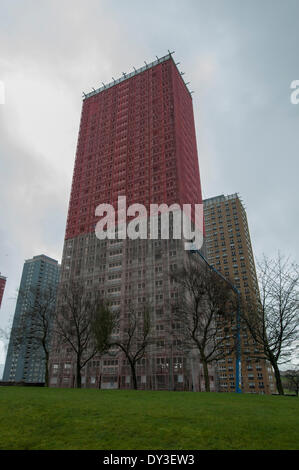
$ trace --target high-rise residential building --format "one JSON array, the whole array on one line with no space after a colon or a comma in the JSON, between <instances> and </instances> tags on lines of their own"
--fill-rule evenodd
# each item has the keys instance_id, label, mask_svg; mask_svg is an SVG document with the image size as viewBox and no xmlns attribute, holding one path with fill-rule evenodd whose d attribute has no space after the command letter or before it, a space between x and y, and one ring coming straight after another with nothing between
<instances>
[{"instance_id":1,"label":"high-rise residential building","mask_svg":"<svg viewBox=\"0 0 299 470\"><path fill-rule=\"evenodd\" d=\"M146 304L150 307L155 340L136 369L139 388L155 389L198 390L200 386L200 367L198 357L184 355L170 333L172 305L178 296L177 286L170 280L169 272L182 264L186 253L181 239L163 240L130 239L98 240L95 234L95 226L99 219L95 214L96 207L102 203L117 204L118 196L127 196L127 207L133 203L141 203L148 209L150 204L202 204L200 179L192 101L192 97L172 57L169 54L84 96L67 222L62 262L61 283L67 283L72 279L84 280L87 287L96 287L110 303L111 308L119 309L124 320L131 302L139 315ZM130 369L123 353L119 352L115 357L96 358L88 363L83 372L83 384L89 387L112 388L130 388L132 383ZM56 348L54 344L51 356L51 385L70 387L74 382L74 358L71 347Z\"/></svg>"},{"instance_id":2,"label":"high-rise residential building","mask_svg":"<svg viewBox=\"0 0 299 470\"><path fill-rule=\"evenodd\" d=\"M43 350L34 348L32 342L31 320L26 315L26 313L31 306L38 302L44 292L50 291L55 292L58 283L60 267L58 261L42 254L25 261L23 269L10 338L4 371L3 380L17 382L21 381L28 382L44 382L45 372L45 366ZM26 323L23 335L25 340L19 341L16 335L20 334L20 327ZM23 321L26 316L26 322Z\"/></svg>"},{"instance_id":3,"label":"high-rise residential building","mask_svg":"<svg viewBox=\"0 0 299 470\"><path fill-rule=\"evenodd\" d=\"M6 277L2 276L0 272L0 307L1 309L1 305L4 293L6 282Z\"/></svg>"},{"instance_id":4,"label":"high-rise residential building","mask_svg":"<svg viewBox=\"0 0 299 470\"><path fill-rule=\"evenodd\" d=\"M246 212L238 193L227 196L221 195L204 200L204 212L206 243L206 254L208 262L235 286L247 301L254 292L258 297L258 284ZM243 392L262 393L273 393L275 389L273 372L271 366L264 359L254 359L254 355L259 352L244 325L241 325L240 339L241 351L241 387ZM233 356L229 356L218 362L218 385L220 391L233 391L235 387L235 360Z\"/></svg>"}]
</instances>

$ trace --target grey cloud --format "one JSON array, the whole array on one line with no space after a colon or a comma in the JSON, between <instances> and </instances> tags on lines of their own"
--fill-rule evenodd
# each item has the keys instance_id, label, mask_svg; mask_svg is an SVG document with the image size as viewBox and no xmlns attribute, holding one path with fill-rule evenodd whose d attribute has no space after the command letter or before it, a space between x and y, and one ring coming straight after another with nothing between
<instances>
[{"instance_id":1,"label":"grey cloud","mask_svg":"<svg viewBox=\"0 0 299 470\"><path fill-rule=\"evenodd\" d=\"M182 2L175 0L145 2L112 0L82 2L78 0L28 1L12 2L4 0L1 6L0 31L0 80L5 80L8 103L0 106L1 222L0 269L9 279L0 318L0 326L4 328L13 310L13 296L19 282L24 259L44 251L51 256L61 257L66 216L81 107L81 93L119 76L134 66L138 67L173 48L176 52L175 57L194 91L194 107L203 193L207 197L222 193L240 192L247 209L254 250L258 256L263 252L273 254L278 248L298 259L297 185L298 165L298 132L299 106L291 105L289 87L292 80L299 79L299 70L297 56L299 3L295 0L270 0L243 2L236 0L198 0Z\"/></svg>"}]
</instances>

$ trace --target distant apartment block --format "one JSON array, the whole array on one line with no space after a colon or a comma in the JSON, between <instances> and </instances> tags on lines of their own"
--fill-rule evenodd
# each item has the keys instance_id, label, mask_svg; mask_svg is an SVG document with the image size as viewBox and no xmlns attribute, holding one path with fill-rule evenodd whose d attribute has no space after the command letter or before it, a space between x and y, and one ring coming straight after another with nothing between
<instances>
[{"instance_id":1,"label":"distant apartment block","mask_svg":"<svg viewBox=\"0 0 299 470\"><path fill-rule=\"evenodd\" d=\"M12 331L9 343L3 378L4 381L44 382L45 370L43 356L43 351L31 347L30 321L24 330L24 336L25 340L20 343L16 341L15 334L28 308L29 302L31 306L38 298L39 292L43 292L49 288L56 290L59 277L59 271L60 267L57 261L45 255L39 255L25 261L23 269L19 291L13 322Z\"/></svg>"},{"instance_id":2,"label":"distant apartment block","mask_svg":"<svg viewBox=\"0 0 299 470\"><path fill-rule=\"evenodd\" d=\"M246 212L238 193L226 196L221 195L204 200L204 212L206 236L206 255L209 263L234 284L246 300L251 292L258 296L258 285L254 260ZM269 394L275 391L275 382L271 367L265 360L252 358L258 351L244 325L241 327L241 368L242 392L263 393ZM235 387L235 359L232 355L218 362L218 386L220 391L233 391Z\"/></svg>"}]
</instances>

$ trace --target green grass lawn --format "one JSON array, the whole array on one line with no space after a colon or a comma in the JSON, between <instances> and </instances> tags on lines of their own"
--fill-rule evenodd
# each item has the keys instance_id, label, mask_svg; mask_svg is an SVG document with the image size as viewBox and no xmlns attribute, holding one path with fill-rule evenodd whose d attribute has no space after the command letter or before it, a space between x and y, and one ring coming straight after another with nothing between
<instances>
[{"instance_id":1,"label":"green grass lawn","mask_svg":"<svg viewBox=\"0 0 299 470\"><path fill-rule=\"evenodd\" d=\"M299 399L291 397L225 394L213 393L123 391L104 391L88 389L50 389L22 387L0 387L0 449L114 449L160 449L164 450L181 449L299 449Z\"/></svg>"}]
</instances>

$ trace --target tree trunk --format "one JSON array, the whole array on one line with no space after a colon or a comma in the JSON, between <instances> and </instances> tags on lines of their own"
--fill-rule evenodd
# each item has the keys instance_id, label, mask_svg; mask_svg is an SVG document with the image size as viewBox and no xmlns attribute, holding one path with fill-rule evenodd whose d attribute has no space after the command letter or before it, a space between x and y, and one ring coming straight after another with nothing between
<instances>
[{"instance_id":1,"label":"tree trunk","mask_svg":"<svg viewBox=\"0 0 299 470\"><path fill-rule=\"evenodd\" d=\"M46 355L45 360L45 387L48 387L49 385L49 353L47 352L45 352L45 357Z\"/></svg>"},{"instance_id":2,"label":"tree trunk","mask_svg":"<svg viewBox=\"0 0 299 470\"><path fill-rule=\"evenodd\" d=\"M284 395L284 392L281 379L280 372L276 361L274 360L271 361L274 370L276 382L277 392L278 390L279 395Z\"/></svg>"},{"instance_id":3,"label":"tree trunk","mask_svg":"<svg viewBox=\"0 0 299 470\"><path fill-rule=\"evenodd\" d=\"M81 388L81 372L80 361L81 360L77 359L76 370L76 386L77 388Z\"/></svg>"},{"instance_id":4,"label":"tree trunk","mask_svg":"<svg viewBox=\"0 0 299 470\"><path fill-rule=\"evenodd\" d=\"M210 383L208 367L207 363L205 359L202 359L203 369L204 373L205 389L206 392L210 392Z\"/></svg>"},{"instance_id":5,"label":"tree trunk","mask_svg":"<svg viewBox=\"0 0 299 470\"><path fill-rule=\"evenodd\" d=\"M133 389L137 390L138 386L137 388L137 379L136 375L135 364L132 362L130 362L131 369L133 382Z\"/></svg>"}]
</instances>

